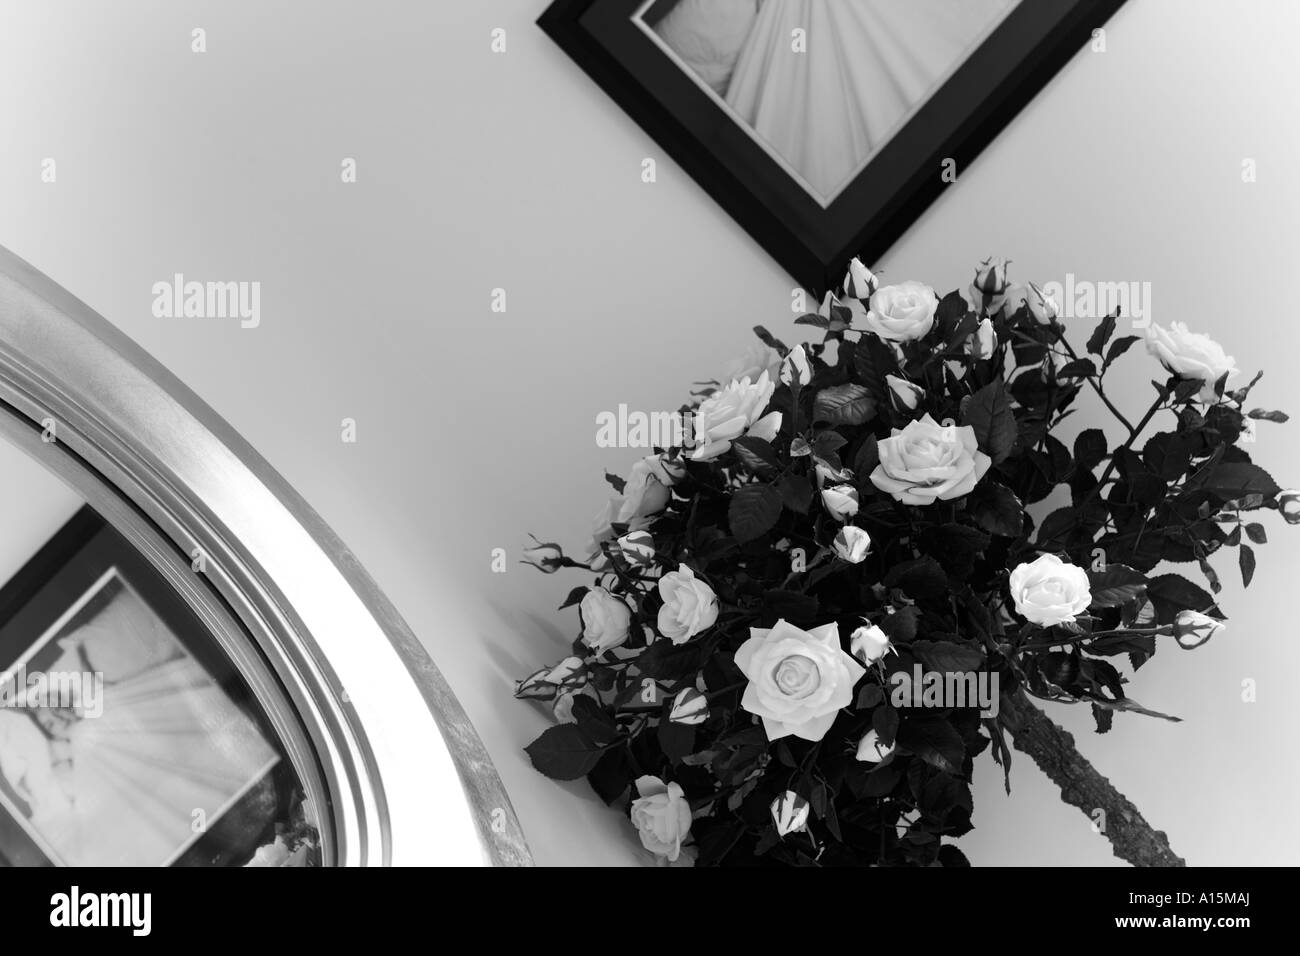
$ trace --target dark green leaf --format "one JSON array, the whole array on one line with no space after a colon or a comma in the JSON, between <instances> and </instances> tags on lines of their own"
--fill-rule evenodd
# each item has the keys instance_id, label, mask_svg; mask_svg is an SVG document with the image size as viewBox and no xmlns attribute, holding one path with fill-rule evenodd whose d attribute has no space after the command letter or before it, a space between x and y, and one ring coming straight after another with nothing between
<instances>
[{"instance_id":1,"label":"dark green leaf","mask_svg":"<svg viewBox=\"0 0 1300 956\"><path fill-rule=\"evenodd\" d=\"M777 485L781 500L785 507L800 514L807 514L813 498L813 488L807 476L788 474L781 478Z\"/></svg>"},{"instance_id":2,"label":"dark green leaf","mask_svg":"<svg viewBox=\"0 0 1300 956\"><path fill-rule=\"evenodd\" d=\"M910 719L901 723L898 729L897 736L898 745L915 754L935 768L953 774L959 773L966 754L962 737L947 720L936 718L926 719Z\"/></svg>"},{"instance_id":3,"label":"dark green leaf","mask_svg":"<svg viewBox=\"0 0 1300 956\"><path fill-rule=\"evenodd\" d=\"M1263 544L1267 543L1267 536L1265 528L1262 524L1252 522L1245 525L1245 531L1250 540L1256 544Z\"/></svg>"},{"instance_id":4,"label":"dark green leaf","mask_svg":"<svg viewBox=\"0 0 1300 956\"><path fill-rule=\"evenodd\" d=\"M821 390L816 396L814 403L813 420L835 424L859 425L870 419L875 412L875 403L866 387L852 383L846 383Z\"/></svg>"},{"instance_id":5,"label":"dark green leaf","mask_svg":"<svg viewBox=\"0 0 1300 956\"><path fill-rule=\"evenodd\" d=\"M1096 366L1091 359L1081 358L1069 362L1062 366L1056 373L1058 379L1079 378L1087 378L1095 376L1097 372Z\"/></svg>"},{"instance_id":6,"label":"dark green leaf","mask_svg":"<svg viewBox=\"0 0 1300 956\"><path fill-rule=\"evenodd\" d=\"M742 543L756 539L773 528L779 518L782 510L782 494L772 487L764 484L752 484L741 487L734 493L728 509L728 520L732 535Z\"/></svg>"},{"instance_id":7,"label":"dark green leaf","mask_svg":"<svg viewBox=\"0 0 1300 956\"><path fill-rule=\"evenodd\" d=\"M985 480L979 483L968 498L968 507L973 518L979 526L993 534L1015 538L1023 532L1024 508L1018 497L1006 486Z\"/></svg>"},{"instance_id":8,"label":"dark green leaf","mask_svg":"<svg viewBox=\"0 0 1300 956\"><path fill-rule=\"evenodd\" d=\"M643 676L662 681L676 681L692 678L697 674L703 664L702 655L703 645L696 641L677 645L666 639L660 638L646 648L637 658L637 666Z\"/></svg>"},{"instance_id":9,"label":"dark green leaf","mask_svg":"<svg viewBox=\"0 0 1300 956\"><path fill-rule=\"evenodd\" d=\"M853 470L860 480L865 481L875 469L879 463L879 453L878 444L875 438L868 435L859 448L853 461Z\"/></svg>"},{"instance_id":10,"label":"dark green leaf","mask_svg":"<svg viewBox=\"0 0 1300 956\"><path fill-rule=\"evenodd\" d=\"M1213 597L1206 591L1180 575L1176 574L1165 574L1152 579L1148 582L1147 593L1155 611L1156 623L1163 625L1172 623L1179 612L1183 610L1194 610L1214 616L1218 616L1218 609Z\"/></svg>"},{"instance_id":11,"label":"dark green leaf","mask_svg":"<svg viewBox=\"0 0 1300 956\"><path fill-rule=\"evenodd\" d=\"M558 609L562 610L568 607L579 604L589 589L587 586L580 586L572 589L569 593L565 600Z\"/></svg>"},{"instance_id":12,"label":"dark green leaf","mask_svg":"<svg viewBox=\"0 0 1300 956\"><path fill-rule=\"evenodd\" d=\"M898 587L915 600L931 600L943 597L949 592L948 579L938 562L933 557L925 556L918 559L895 564L885 576L884 583L886 587Z\"/></svg>"},{"instance_id":13,"label":"dark green leaf","mask_svg":"<svg viewBox=\"0 0 1300 956\"><path fill-rule=\"evenodd\" d=\"M1083 470L1091 471L1097 467L1107 454L1108 446L1105 434L1099 429L1085 429L1076 437L1074 445L1074 455L1077 467Z\"/></svg>"},{"instance_id":14,"label":"dark green leaf","mask_svg":"<svg viewBox=\"0 0 1300 956\"><path fill-rule=\"evenodd\" d=\"M1016 420L1001 379L997 379L962 402L963 422L973 428L979 447L997 464L1006 458L1014 447L1017 435Z\"/></svg>"},{"instance_id":15,"label":"dark green leaf","mask_svg":"<svg viewBox=\"0 0 1300 956\"><path fill-rule=\"evenodd\" d=\"M1219 463L1200 483L1199 488L1226 499L1240 498L1252 493L1270 497L1277 494L1280 488L1268 473L1257 465L1245 462Z\"/></svg>"},{"instance_id":16,"label":"dark green leaf","mask_svg":"<svg viewBox=\"0 0 1300 956\"><path fill-rule=\"evenodd\" d=\"M1092 607L1116 607L1131 600L1141 593L1148 583L1145 575L1123 564L1110 564L1100 571L1087 571L1092 595Z\"/></svg>"},{"instance_id":17,"label":"dark green leaf","mask_svg":"<svg viewBox=\"0 0 1300 956\"><path fill-rule=\"evenodd\" d=\"M857 343L853 355L854 369L860 382L865 385L875 399L879 402L885 401L890 393L885 376L898 373L897 362L889 345L873 334L865 333Z\"/></svg>"},{"instance_id":18,"label":"dark green leaf","mask_svg":"<svg viewBox=\"0 0 1300 956\"><path fill-rule=\"evenodd\" d=\"M1122 355L1134 344L1140 340L1141 336L1127 336L1114 340L1107 351L1104 363L1105 368L1110 366L1114 361Z\"/></svg>"},{"instance_id":19,"label":"dark green leaf","mask_svg":"<svg viewBox=\"0 0 1300 956\"><path fill-rule=\"evenodd\" d=\"M1243 543L1239 547L1239 565L1244 588L1248 587L1252 580L1256 569L1256 558L1253 549L1248 545Z\"/></svg>"},{"instance_id":20,"label":"dark green leaf","mask_svg":"<svg viewBox=\"0 0 1300 956\"><path fill-rule=\"evenodd\" d=\"M1116 328L1118 319L1118 312L1104 317L1090 336L1086 344L1087 351L1100 356L1107 342L1113 334Z\"/></svg>"},{"instance_id":21,"label":"dark green leaf","mask_svg":"<svg viewBox=\"0 0 1300 956\"><path fill-rule=\"evenodd\" d=\"M563 780L575 780L586 776L596 765L603 753L603 748L592 740L577 724L565 723L550 728L525 748L535 769L552 779Z\"/></svg>"},{"instance_id":22,"label":"dark green leaf","mask_svg":"<svg viewBox=\"0 0 1300 956\"><path fill-rule=\"evenodd\" d=\"M697 729L693 726L680 724L664 719L658 724L657 737L661 749L670 762L677 763L693 751Z\"/></svg>"},{"instance_id":23,"label":"dark green leaf","mask_svg":"<svg viewBox=\"0 0 1300 956\"><path fill-rule=\"evenodd\" d=\"M917 634L918 612L916 608L911 606L906 606L899 609L894 613L885 615L877 624L892 643L906 643L912 641Z\"/></svg>"},{"instance_id":24,"label":"dark green leaf","mask_svg":"<svg viewBox=\"0 0 1300 956\"><path fill-rule=\"evenodd\" d=\"M762 439L749 436L743 436L732 441L732 446L741 462L749 472L765 477L772 475L780 468L780 462L770 443Z\"/></svg>"},{"instance_id":25,"label":"dark green leaf","mask_svg":"<svg viewBox=\"0 0 1300 956\"><path fill-rule=\"evenodd\" d=\"M911 645L914 654L925 666L929 670L945 673L965 673L977 671L984 665L985 659L983 652L977 646L946 641L918 641Z\"/></svg>"},{"instance_id":26,"label":"dark green leaf","mask_svg":"<svg viewBox=\"0 0 1300 956\"><path fill-rule=\"evenodd\" d=\"M874 710L872 716L872 727L877 733L882 745L887 747L894 743L899 725L899 718L898 711L889 704L883 704Z\"/></svg>"}]
</instances>

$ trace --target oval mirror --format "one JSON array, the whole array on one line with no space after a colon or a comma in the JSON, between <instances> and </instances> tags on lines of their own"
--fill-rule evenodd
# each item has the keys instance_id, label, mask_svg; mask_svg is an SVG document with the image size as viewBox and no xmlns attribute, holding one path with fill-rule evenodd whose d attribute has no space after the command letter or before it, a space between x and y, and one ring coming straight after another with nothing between
<instances>
[{"instance_id":1,"label":"oval mirror","mask_svg":"<svg viewBox=\"0 0 1300 956\"><path fill-rule=\"evenodd\" d=\"M356 561L313 511L225 422L108 322L23 261L0 248L0 631L0 865L524 865L531 860L502 784L466 715L424 649Z\"/></svg>"}]
</instances>

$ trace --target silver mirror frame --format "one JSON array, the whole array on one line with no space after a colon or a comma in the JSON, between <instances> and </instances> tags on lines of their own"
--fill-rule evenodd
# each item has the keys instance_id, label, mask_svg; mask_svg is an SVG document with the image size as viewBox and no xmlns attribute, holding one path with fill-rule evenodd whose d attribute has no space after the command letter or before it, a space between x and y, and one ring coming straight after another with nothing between
<instances>
[{"instance_id":1,"label":"silver mirror frame","mask_svg":"<svg viewBox=\"0 0 1300 956\"><path fill-rule=\"evenodd\" d=\"M272 713L286 745L298 768L317 807L331 807L325 862L336 865L531 865L531 856L499 776L469 719L429 655L367 573L326 524L237 432L155 360L98 314L18 257L0 247L0 429L70 484L169 579L239 665L259 697L278 690L288 700L305 735Z\"/></svg>"}]
</instances>

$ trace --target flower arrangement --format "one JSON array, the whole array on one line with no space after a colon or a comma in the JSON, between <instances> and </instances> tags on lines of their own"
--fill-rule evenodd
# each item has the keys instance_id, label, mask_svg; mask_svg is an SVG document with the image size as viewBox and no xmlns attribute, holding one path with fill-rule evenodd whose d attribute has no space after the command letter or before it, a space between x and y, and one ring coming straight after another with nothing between
<instances>
[{"instance_id":1,"label":"flower arrangement","mask_svg":"<svg viewBox=\"0 0 1300 956\"><path fill-rule=\"evenodd\" d=\"M515 696L551 703L557 722L526 749L538 771L558 780L585 778L604 801L624 807L644 846L663 861L704 865L966 865L952 839L971 829L973 760L987 748L1011 779L1008 733L1029 698L1087 704L1102 734L1123 711L1170 719L1128 697L1130 679L1167 643L1196 648L1224 628L1211 554L1235 547L1245 585L1267 533L1254 514L1274 509L1289 523L1300 523L1300 493L1282 490L1242 447L1258 422L1284 422L1283 413L1246 408L1255 380L1231 390L1236 364L1217 343L1176 323L1119 336L1120 314L1103 317L1079 352L1067 338L1055 303L1036 284L1011 285L1003 259L981 264L970 287L941 297L918 281L885 286L857 259L817 311L795 321L822 331L822 342L788 347L759 326L759 347L681 410L693 425L691 438L638 461L627 481L609 475L614 491L584 562L568 557L558 545L535 541L525 559L547 573L577 567L594 575L561 606L577 606L581 629L569 657L518 682ZM1110 401L1105 384L1118 359L1144 338L1157 370L1152 404L1135 424ZM1123 432L1115 448L1099 428L1083 428L1068 445L1057 434L1085 390L1096 394ZM1183 572L1199 567L1205 588Z\"/></svg>"}]
</instances>

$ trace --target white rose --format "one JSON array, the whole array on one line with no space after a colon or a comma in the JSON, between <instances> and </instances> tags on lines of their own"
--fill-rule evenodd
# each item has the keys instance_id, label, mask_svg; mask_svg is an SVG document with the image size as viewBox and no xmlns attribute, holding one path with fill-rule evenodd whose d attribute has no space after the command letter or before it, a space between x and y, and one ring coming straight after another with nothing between
<instances>
[{"instance_id":1,"label":"white rose","mask_svg":"<svg viewBox=\"0 0 1300 956\"><path fill-rule=\"evenodd\" d=\"M808 385L811 380L811 371L806 348L801 344L793 347L782 363L780 373L780 379L782 383L792 386L797 382L799 388Z\"/></svg>"},{"instance_id":2,"label":"white rose","mask_svg":"<svg viewBox=\"0 0 1300 956\"><path fill-rule=\"evenodd\" d=\"M756 339L742 355L730 362L726 367L723 381L732 381L748 377L751 381L755 381L766 371L774 380L781 369L782 358L777 350Z\"/></svg>"},{"instance_id":3,"label":"white rose","mask_svg":"<svg viewBox=\"0 0 1300 956\"><path fill-rule=\"evenodd\" d=\"M879 463L870 476L872 484L905 504L920 505L931 504L938 499L947 500L969 494L991 465L989 457L979 450L973 428L969 426L940 426L927 414L922 418L911 422L903 429L893 429L891 437L878 442Z\"/></svg>"},{"instance_id":4,"label":"white rose","mask_svg":"<svg viewBox=\"0 0 1300 956\"><path fill-rule=\"evenodd\" d=\"M865 625L854 630L850 637L850 649L852 654L864 664L870 664L882 658L890 647L889 639L882 629L874 625Z\"/></svg>"},{"instance_id":5,"label":"white rose","mask_svg":"<svg viewBox=\"0 0 1300 956\"><path fill-rule=\"evenodd\" d=\"M664 602L658 614L658 629L675 644L681 644L714 624L718 615L718 604L716 594L707 584L696 578L692 570L682 563L678 570L663 575L658 584L658 591Z\"/></svg>"},{"instance_id":6,"label":"white rose","mask_svg":"<svg viewBox=\"0 0 1300 956\"><path fill-rule=\"evenodd\" d=\"M598 653L620 646L628 640L631 611L627 604L604 588L596 587L589 590L582 599L579 606L583 627L582 640L589 648Z\"/></svg>"},{"instance_id":7,"label":"white rose","mask_svg":"<svg viewBox=\"0 0 1300 956\"><path fill-rule=\"evenodd\" d=\"M1043 554L1032 562L1021 563L1010 574L1009 588L1017 611L1029 621L1045 626L1055 625L1074 620L1076 616L1086 610L1092 601L1088 576L1084 569L1064 562L1052 554Z\"/></svg>"},{"instance_id":8,"label":"white rose","mask_svg":"<svg viewBox=\"0 0 1300 956\"><path fill-rule=\"evenodd\" d=\"M769 441L774 439L781 426L782 414L774 411L763 417L763 412L771 398L775 385L765 370L754 383L748 377L732 382L715 392L701 403L694 416L694 434L699 445L692 454L692 458L698 460L712 460L730 449L732 440L747 434Z\"/></svg>"},{"instance_id":9,"label":"white rose","mask_svg":"<svg viewBox=\"0 0 1300 956\"><path fill-rule=\"evenodd\" d=\"M1219 401L1215 391L1215 382L1226 374L1230 380L1238 374L1234 358L1226 354L1221 346L1207 335L1190 332L1184 323L1174 322L1167 331L1153 322L1147 330L1147 348L1149 353L1156 357L1169 372L1184 379L1201 380L1204 384L1199 395L1202 402L1212 403Z\"/></svg>"},{"instance_id":10,"label":"white rose","mask_svg":"<svg viewBox=\"0 0 1300 956\"><path fill-rule=\"evenodd\" d=\"M938 300L933 288L918 282L908 281L901 284L881 287L871 295L865 322L867 329L883 339L899 342L918 339L926 335L932 328Z\"/></svg>"},{"instance_id":11,"label":"white rose","mask_svg":"<svg viewBox=\"0 0 1300 956\"><path fill-rule=\"evenodd\" d=\"M864 560L868 552L870 544L870 536L865 530L851 525L845 525L837 534L833 542L833 548L836 554L845 561L855 564L860 563Z\"/></svg>"},{"instance_id":12,"label":"white rose","mask_svg":"<svg viewBox=\"0 0 1300 956\"><path fill-rule=\"evenodd\" d=\"M841 649L838 628L834 622L806 632L782 619L771 629L751 628L751 636L736 652L734 661L749 681L741 701L743 709L761 718L769 740L773 741L791 734L806 740L819 741L831 727L839 710L850 705L853 699L853 686L867 673L859 663Z\"/></svg>"},{"instance_id":13,"label":"white rose","mask_svg":"<svg viewBox=\"0 0 1300 956\"><path fill-rule=\"evenodd\" d=\"M883 745L876 730L872 729L862 737L857 748L856 759L863 762L880 763L893 753L896 745L892 744L887 747Z\"/></svg>"},{"instance_id":14,"label":"white rose","mask_svg":"<svg viewBox=\"0 0 1300 956\"><path fill-rule=\"evenodd\" d=\"M926 393L919 386L891 374L886 374L886 383L899 407L905 410L914 410L925 397Z\"/></svg>"},{"instance_id":15,"label":"white rose","mask_svg":"<svg viewBox=\"0 0 1300 956\"><path fill-rule=\"evenodd\" d=\"M968 339L966 343L966 351L974 359L983 361L992 358L999 343L991 320L985 317L979 323L975 331Z\"/></svg>"},{"instance_id":16,"label":"white rose","mask_svg":"<svg viewBox=\"0 0 1300 956\"><path fill-rule=\"evenodd\" d=\"M651 455L641 459L634 464L625 483L616 521L632 524L636 519L650 517L662 511L671 497L671 487L684 473L684 467L679 461L669 461L660 455Z\"/></svg>"},{"instance_id":17,"label":"white rose","mask_svg":"<svg viewBox=\"0 0 1300 956\"><path fill-rule=\"evenodd\" d=\"M635 785L639 796L631 804L630 819L637 830L642 843L647 850L672 862L676 862L682 850L682 841L689 835L692 813L681 786L675 782L666 784L660 778L648 775L637 778Z\"/></svg>"},{"instance_id":18,"label":"white rose","mask_svg":"<svg viewBox=\"0 0 1300 956\"><path fill-rule=\"evenodd\" d=\"M875 275L855 256L848 266L841 290L847 298L867 301L877 288L877 280Z\"/></svg>"},{"instance_id":19,"label":"white rose","mask_svg":"<svg viewBox=\"0 0 1300 956\"><path fill-rule=\"evenodd\" d=\"M1176 616L1173 627L1173 632L1176 642L1184 649L1193 649L1205 643L1226 626L1222 622L1200 612L1189 610L1182 610Z\"/></svg>"},{"instance_id":20,"label":"white rose","mask_svg":"<svg viewBox=\"0 0 1300 956\"><path fill-rule=\"evenodd\" d=\"M846 483L821 490L821 497L827 510L833 517L842 522L857 514L859 507L859 496L857 490Z\"/></svg>"}]
</instances>

